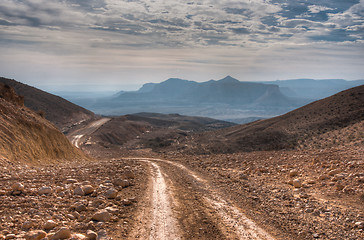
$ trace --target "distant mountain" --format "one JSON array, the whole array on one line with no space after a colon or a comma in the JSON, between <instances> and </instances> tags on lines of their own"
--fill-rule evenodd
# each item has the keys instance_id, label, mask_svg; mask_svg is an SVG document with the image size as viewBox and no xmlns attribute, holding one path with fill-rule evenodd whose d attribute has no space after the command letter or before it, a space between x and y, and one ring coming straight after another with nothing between
<instances>
[{"instance_id":1,"label":"distant mountain","mask_svg":"<svg viewBox=\"0 0 364 240\"><path fill-rule=\"evenodd\" d=\"M265 120L256 121L252 123L227 128L213 132L208 132L193 136L193 138L179 139L183 146L191 146L185 150L195 153L218 152L227 152L284 149L296 147L300 141L332 131L336 131L358 123L364 123L364 85L363 85L338 93L332 96L312 103L281 116ZM358 129L355 131L363 131L363 129Z\"/></svg>"},{"instance_id":2,"label":"distant mountain","mask_svg":"<svg viewBox=\"0 0 364 240\"><path fill-rule=\"evenodd\" d=\"M172 78L158 84L145 84L138 92L126 92L119 94L115 101L119 101L124 103L133 101L142 102L156 103L160 102L165 104L167 103L199 105L204 104L225 104L237 106L247 106L251 105L256 107L263 106L285 106L297 105L292 100L283 95L277 85L247 82L241 82L229 76L217 81L213 80L201 83L176 78Z\"/></svg>"},{"instance_id":3,"label":"distant mountain","mask_svg":"<svg viewBox=\"0 0 364 240\"><path fill-rule=\"evenodd\" d=\"M332 95L344 90L354 87L359 86L364 84L364 80L349 81L341 79L325 79L321 80L307 79L293 79L291 80L282 80L263 82L261 83L275 84L279 86L281 90L281 92L287 96L294 97L312 99L318 100Z\"/></svg>"},{"instance_id":4,"label":"distant mountain","mask_svg":"<svg viewBox=\"0 0 364 240\"><path fill-rule=\"evenodd\" d=\"M0 158L10 161L25 162L54 162L59 161L81 159L86 157L81 152L72 145L65 136L48 121L38 114L24 106L24 98L17 95L10 86L0 83Z\"/></svg>"},{"instance_id":5,"label":"distant mountain","mask_svg":"<svg viewBox=\"0 0 364 240\"><path fill-rule=\"evenodd\" d=\"M46 119L47 119L54 124L62 131L66 131L76 123L87 120L91 119L95 116L92 112L74 104L62 98L43 91L41 90L16 81L14 80L0 77L0 83L5 84L14 88L17 94L24 97L24 105L35 111L43 111Z\"/></svg>"}]
</instances>

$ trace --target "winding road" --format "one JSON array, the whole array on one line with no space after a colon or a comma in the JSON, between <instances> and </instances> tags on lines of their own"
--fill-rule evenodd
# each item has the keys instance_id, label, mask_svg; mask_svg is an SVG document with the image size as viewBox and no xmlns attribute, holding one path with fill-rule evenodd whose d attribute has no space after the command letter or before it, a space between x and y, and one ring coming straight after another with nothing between
<instances>
[{"instance_id":1,"label":"winding road","mask_svg":"<svg viewBox=\"0 0 364 240\"><path fill-rule=\"evenodd\" d=\"M160 159L152 158L123 158L117 161L139 161L143 163L148 171L147 175L148 179L148 186L146 191L138 204L138 211L135 223L129 234L129 239L156 239L160 240L181 239L244 239L248 240L259 239L269 240L275 239L264 230L243 214L241 206L237 206L226 197L221 194L212 184L197 173L185 167L182 163ZM76 147L80 147L84 139L93 133L104 124L110 120L109 118L103 118L89 124L85 127L76 131L68 136L71 141Z\"/></svg>"},{"instance_id":2,"label":"winding road","mask_svg":"<svg viewBox=\"0 0 364 240\"><path fill-rule=\"evenodd\" d=\"M91 135L93 133L104 124L112 119L108 118L102 118L98 120L92 122L86 126L73 132L67 136L68 138L71 142L74 145L78 148L80 148L80 147L83 142L84 137L87 136Z\"/></svg>"}]
</instances>

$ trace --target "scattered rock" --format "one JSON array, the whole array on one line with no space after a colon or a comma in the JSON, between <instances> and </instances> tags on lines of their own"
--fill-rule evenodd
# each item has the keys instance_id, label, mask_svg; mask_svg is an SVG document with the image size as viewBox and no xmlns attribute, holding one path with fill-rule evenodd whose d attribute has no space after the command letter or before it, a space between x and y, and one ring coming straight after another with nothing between
<instances>
[{"instance_id":1,"label":"scattered rock","mask_svg":"<svg viewBox=\"0 0 364 240\"><path fill-rule=\"evenodd\" d=\"M341 170L339 169L334 169L330 171L329 171L328 175L329 173L329 176L333 176L341 172Z\"/></svg>"},{"instance_id":2,"label":"scattered rock","mask_svg":"<svg viewBox=\"0 0 364 240\"><path fill-rule=\"evenodd\" d=\"M45 230L50 230L54 229L57 225L55 221L51 220L47 220L43 227Z\"/></svg>"},{"instance_id":3,"label":"scattered rock","mask_svg":"<svg viewBox=\"0 0 364 240\"><path fill-rule=\"evenodd\" d=\"M130 182L128 180L118 179L113 182L115 186L118 186L124 188L130 186Z\"/></svg>"},{"instance_id":4,"label":"scattered rock","mask_svg":"<svg viewBox=\"0 0 364 240\"><path fill-rule=\"evenodd\" d=\"M94 191L94 187L90 185L86 185L82 187L83 192L84 190L84 195L89 195L93 193Z\"/></svg>"},{"instance_id":5,"label":"scattered rock","mask_svg":"<svg viewBox=\"0 0 364 240\"><path fill-rule=\"evenodd\" d=\"M84 190L79 186L77 186L74 190L74 195L84 196L85 194Z\"/></svg>"},{"instance_id":6,"label":"scattered rock","mask_svg":"<svg viewBox=\"0 0 364 240\"><path fill-rule=\"evenodd\" d=\"M44 238L48 235L47 234L45 231L39 230L33 230L35 231L31 231L26 234L25 237L26 240L39 240Z\"/></svg>"},{"instance_id":7,"label":"scattered rock","mask_svg":"<svg viewBox=\"0 0 364 240\"><path fill-rule=\"evenodd\" d=\"M299 173L298 170L294 169L289 172L289 176L292 177L298 176Z\"/></svg>"},{"instance_id":8,"label":"scattered rock","mask_svg":"<svg viewBox=\"0 0 364 240\"><path fill-rule=\"evenodd\" d=\"M70 239L71 240L78 240L87 239L85 235L79 233L75 233L74 235L73 233Z\"/></svg>"},{"instance_id":9,"label":"scattered rock","mask_svg":"<svg viewBox=\"0 0 364 240\"><path fill-rule=\"evenodd\" d=\"M95 232L91 230L87 230L86 235L87 239L90 240L96 240L98 236L99 235Z\"/></svg>"},{"instance_id":10,"label":"scattered rock","mask_svg":"<svg viewBox=\"0 0 364 240\"><path fill-rule=\"evenodd\" d=\"M14 234L8 234L5 236L5 240L14 239L16 238L16 235Z\"/></svg>"},{"instance_id":11,"label":"scattered rock","mask_svg":"<svg viewBox=\"0 0 364 240\"><path fill-rule=\"evenodd\" d=\"M92 216L92 220L94 220L102 222L107 222L111 220L111 215L107 210L103 209L104 210L100 210L97 212Z\"/></svg>"},{"instance_id":12,"label":"scattered rock","mask_svg":"<svg viewBox=\"0 0 364 240\"><path fill-rule=\"evenodd\" d=\"M63 227L55 233L51 238L51 240L62 239L67 239L71 237L71 233L70 229L66 227Z\"/></svg>"},{"instance_id":13,"label":"scattered rock","mask_svg":"<svg viewBox=\"0 0 364 240\"><path fill-rule=\"evenodd\" d=\"M25 221L22 225L22 227L21 228L25 230L27 230L33 227L33 222L31 221Z\"/></svg>"},{"instance_id":14,"label":"scattered rock","mask_svg":"<svg viewBox=\"0 0 364 240\"><path fill-rule=\"evenodd\" d=\"M21 183L18 182L13 184L12 185L11 187L13 191L18 191L23 192L24 190L24 185Z\"/></svg>"},{"instance_id":15,"label":"scattered rock","mask_svg":"<svg viewBox=\"0 0 364 240\"><path fill-rule=\"evenodd\" d=\"M47 195L52 193L52 188L50 187L44 186L40 188L39 187L38 194L41 195Z\"/></svg>"},{"instance_id":16,"label":"scattered rock","mask_svg":"<svg viewBox=\"0 0 364 240\"><path fill-rule=\"evenodd\" d=\"M79 182L75 179L69 178L71 179L67 179L66 182L68 184L73 184Z\"/></svg>"},{"instance_id":17,"label":"scattered rock","mask_svg":"<svg viewBox=\"0 0 364 240\"><path fill-rule=\"evenodd\" d=\"M75 211L80 212L88 210L87 209L85 205L83 204L79 204L75 206Z\"/></svg>"},{"instance_id":18,"label":"scattered rock","mask_svg":"<svg viewBox=\"0 0 364 240\"><path fill-rule=\"evenodd\" d=\"M124 171L125 178L126 177L130 179L134 179L135 177L134 173L130 170L128 169Z\"/></svg>"},{"instance_id":19,"label":"scattered rock","mask_svg":"<svg viewBox=\"0 0 364 240\"><path fill-rule=\"evenodd\" d=\"M116 189L112 188L111 188L107 190L105 194L105 197L109 199L115 199L117 197L118 191Z\"/></svg>"},{"instance_id":20,"label":"scattered rock","mask_svg":"<svg viewBox=\"0 0 364 240\"><path fill-rule=\"evenodd\" d=\"M293 186L296 188L301 188L302 187L302 183L301 180L297 179L294 179L292 182Z\"/></svg>"}]
</instances>

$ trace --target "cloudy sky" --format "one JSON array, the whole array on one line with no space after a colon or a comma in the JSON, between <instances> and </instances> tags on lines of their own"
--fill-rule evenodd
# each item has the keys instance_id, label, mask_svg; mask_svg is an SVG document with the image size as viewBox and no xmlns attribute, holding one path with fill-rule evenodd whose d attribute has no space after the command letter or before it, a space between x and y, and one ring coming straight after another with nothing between
<instances>
[{"instance_id":1,"label":"cloudy sky","mask_svg":"<svg viewBox=\"0 0 364 240\"><path fill-rule=\"evenodd\" d=\"M329 78L364 79L364 0L243 0L239 1L227 0L52 0L0 0L0 75L11 78L48 90L114 90L125 89L148 82L158 82L174 77L198 81L217 79L230 75L244 81L255 81L300 78Z\"/></svg>"}]
</instances>

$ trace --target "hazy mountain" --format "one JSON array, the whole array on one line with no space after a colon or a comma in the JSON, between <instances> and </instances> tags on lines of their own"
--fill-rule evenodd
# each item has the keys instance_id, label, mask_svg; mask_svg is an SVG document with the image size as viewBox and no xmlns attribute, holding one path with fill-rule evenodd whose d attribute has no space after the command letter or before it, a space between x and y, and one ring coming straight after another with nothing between
<instances>
[{"instance_id":1,"label":"hazy mountain","mask_svg":"<svg viewBox=\"0 0 364 240\"><path fill-rule=\"evenodd\" d=\"M364 80L349 81L341 79L325 79L321 80L309 79L293 79L291 80L282 80L263 82L262 83L276 84L280 87L282 94L283 92L286 96L303 98L312 99L318 100L332 95L344 90L354 87L359 86L364 84Z\"/></svg>"},{"instance_id":2,"label":"hazy mountain","mask_svg":"<svg viewBox=\"0 0 364 240\"><path fill-rule=\"evenodd\" d=\"M35 111L43 111L45 114L45 118L57 126L61 131L65 131L69 128L74 124L78 122L88 120L94 117L94 113L81 107L74 104L62 98L33 87L27 85L14 80L0 77L0 83L2 83L10 86L14 89L17 94L24 97L24 102L25 106Z\"/></svg>"},{"instance_id":3,"label":"hazy mountain","mask_svg":"<svg viewBox=\"0 0 364 240\"><path fill-rule=\"evenodd\" d=\"M37 113L34 112L23 105L23 98L18 96L12 88L0 82L0 157L12 161L37 162L52 162L85 158L83 154L71 144L65 136L49 122Z\"/></svg>"},{"instance_id":4,"label":"hazy mountain","mask_svg":"<svg viewBox=\"0 0 364 240\"><path fill-rule=\"evenodd\" d=\"M309 101L291 97L288 97L281 93L279 86L272 84L268 84L249 82L242 82L229 76L219 80L212 80L200 83L193 81L175 78L171 78L161 83L148 83L143 85L138 91L128 92L120 92L108 98L100 99L95 103L84 106L100 114L113 115L120 115L131 114L141 112L154 112L167 114L172 113L176 113L186 115L207 117L224 120L227 119L231 120L252 117L265 118L279 115L303 105Z\"/></svg>"}]
</instances>

